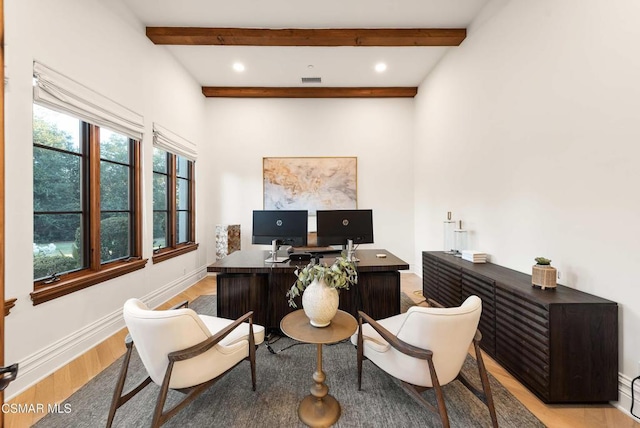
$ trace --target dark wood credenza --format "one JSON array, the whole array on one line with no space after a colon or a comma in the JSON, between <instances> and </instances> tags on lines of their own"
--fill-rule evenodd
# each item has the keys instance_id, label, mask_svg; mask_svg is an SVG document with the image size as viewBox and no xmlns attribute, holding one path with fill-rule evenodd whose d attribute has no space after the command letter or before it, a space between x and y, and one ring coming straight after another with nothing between
<instances>
[{"instance_id":1,"label":"dark wood credenza","mask_svg":"<svg viewBox=\"0 0 640 428\"><path fill-rule=\"evenodd\" d=\"M531 276L493 264L475 264L445 253L424 251L422 255L423 269L423 295L449 307L460 305L468 296L475 294L482 299L483 307L479 328L483 336L481 346L486 352L546 403L591 403L618 400L618 310L617 303L560 285L554 289L542 290L531 285Z\"/></svg>"},{"instance_id":2,"label":"dark wood credenza","mask_svg":"<svg viewBox=\"0 0 640 428\"><path fill-rule=\"evenodd\" d=\"M222 317L236 319L250 310L254 311L254 322L271 329L278 329L282 318L296 309L289 307L286 294L296 279L294 272L297 266L306 266L307 262L264 263L269 256L269 252L264 250L242 250L233 253L208 266L208 272L217 272L217 314ZM408 264L386 250L367 250L357 250L356 256L359 260L356 264L358 272L358 286L340 292L340 309L357 316L357 310L363 310L376 319L385 318L400 313L400 271L410 268ZM321 261L328 264L333 263L336 254L327 254ZM298 308L302 307L299 296L296 300ZM376 254L386 254L385 258L378 258ZM287 255L283 251L279 256Z\"/></svg>"}]
</instances>

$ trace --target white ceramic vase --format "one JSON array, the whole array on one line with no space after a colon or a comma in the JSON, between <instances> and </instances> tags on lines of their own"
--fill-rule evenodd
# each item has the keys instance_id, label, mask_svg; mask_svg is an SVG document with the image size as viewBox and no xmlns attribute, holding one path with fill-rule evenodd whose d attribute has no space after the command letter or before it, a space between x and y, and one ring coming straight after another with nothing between
<instances>
[{"instance_id":1,"label":"white ceramic vase","mask_svg":"<svg viewBox=\"0 0 640 428\"><path fill-rule=\"evenodd\" d=\"M304 291L302 298L302 304L305 313L310 320L311 325L318 327L327 327L337 312L339 304L339 298L338 291L334 288L328 286L324 280L315 279Z\"/></svg>"}]
</instances>

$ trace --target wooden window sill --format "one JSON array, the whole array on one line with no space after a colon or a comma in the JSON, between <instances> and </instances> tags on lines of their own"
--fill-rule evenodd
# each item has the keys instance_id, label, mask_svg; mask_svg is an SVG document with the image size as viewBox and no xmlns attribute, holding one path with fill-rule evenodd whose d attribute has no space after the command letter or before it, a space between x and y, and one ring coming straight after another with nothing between
<instances>
[{"instance_id":1,"label":"wooden window sill","mask_svg":"<svg viewBox=\"0 0 640 428\"><path fill-rule=\"evenodd\" d=\"M180 246L176 248L169 248L161 250L152 257L152 260L154 264L162 262L181 255L190 252L194 251L198 249L199 245L198 243L188 243Z\"/></svg>"},{"instance_id":2,"label":"wooden window sill","mask_svg":"<svg viewBox=\"0 0 640 428\"><path fill-rule=\"evenodd\" d=\"M9 315L10 311L15 305L15 303L17 300L16 298L12 298L12 299L5 300L4 305L4 315L5 317Z\"/></svg>"},{"instance_id":3,"label":"wooden window sill","mask_svg":"<svg viewBox=\"0 0 640 428\"><path fill-rule=\"evenodd\" d=\"M103 266L100 271L83 271L76 274L69 274L69 278L64 278L59 281L52 284L45 285L36 283L34 292L31 293L31 298L34 306L91 286L126 274L144 268L149 259L134 259L130 261L122 261Z\"/></svg>"}]
</instances>

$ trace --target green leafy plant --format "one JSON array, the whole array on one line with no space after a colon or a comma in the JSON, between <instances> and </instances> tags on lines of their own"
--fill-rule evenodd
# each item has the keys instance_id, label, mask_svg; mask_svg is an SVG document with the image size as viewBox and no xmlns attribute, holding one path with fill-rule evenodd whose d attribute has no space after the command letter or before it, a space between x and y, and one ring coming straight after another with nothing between
<instances>
[{"instance_id":1,"label":"green leafy plant","mask_svg":"<svg viewBox=\"0 0 640 428\"><path fill-rule=\"evenodd\" d=\"M552 260L542 257L536 257L535 260L538 265L550 265L551 261Z\"/></svg>"},{"instance_id":2,"label":"green leafy plant","mask_svg":"<svg viewBox=\"0 0 640 428\"><path fill-rule=\"evenodd\" d=\"M77 260L71 257L67 257L63 255L54 255L50 256L42 255L34 255L33 262L34 275L33 278L36 279L44 278L52 275L66 272L77 269L80 267Z\"/></svg>"},{"instance_id":3,"label":"green leafy plant","mask_svg":"<svg viewBox=\"0 0 640 428\"><path fill-rule=\"evenodd\" d=\"M320 280L323 279L329 287L348 290L350 286L357 283L358 276L355 264L342 257L338 257L332 265L311 263L302 268L297 268L295 272L297 279L286 294L290 306L296 308L297 306L294 299L302 294L306 288L316 279Z\"/></svg>"}]
</instances>

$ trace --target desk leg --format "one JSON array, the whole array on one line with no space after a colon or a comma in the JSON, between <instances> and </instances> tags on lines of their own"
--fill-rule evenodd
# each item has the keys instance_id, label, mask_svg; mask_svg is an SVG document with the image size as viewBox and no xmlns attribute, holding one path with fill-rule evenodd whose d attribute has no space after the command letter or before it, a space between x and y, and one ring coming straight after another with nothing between
<instances>
[{"instance_id":1,"label":"desk leg","mask_svg":"<svg viewBox=\"0 0 640 428\"><path fill-rule=\"evenodd\" d=\"M327 427L336 423L340 416L341 412L340 404L334 397L328 394L328 388L324 382L326 378L322 365L322 344L317 344L317 369L313 376L315 383L310 389L311 395L306 396L299 405L298 414L301 421L311 427Z\"/></svg>"}]
</instances>

